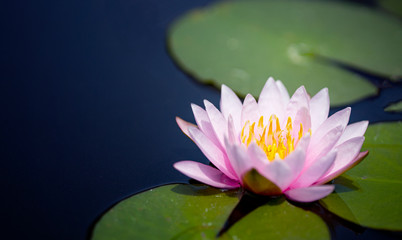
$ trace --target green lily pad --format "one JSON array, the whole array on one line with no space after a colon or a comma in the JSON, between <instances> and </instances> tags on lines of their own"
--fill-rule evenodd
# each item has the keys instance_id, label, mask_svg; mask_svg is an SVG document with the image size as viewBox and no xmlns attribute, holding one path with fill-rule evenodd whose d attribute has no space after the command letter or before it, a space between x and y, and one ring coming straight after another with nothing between
<instances>
[{"instance_id":1,"label":"green lily pad","mask_svg":"<svg viewBox=\"0 0 402 240\"><path fill-rule=\"evenodd\" d=\"M392 230L402 230L402 157L402 122L393 122L370 125L365 135L366 139L363 148L370 151L366 159L362 161L359 165L342 175L333 182L336 184L335 192L320 201L327 209L343 218L361 225L372 228Z\"/></svg>"},{"instance_id":2,"label":"green lily pad","mask_svg":"<svg viewBox=\"0 0 402 240\"><path fill-rule=\"evenodd\" d=\"M400 0L377 0L378 4L386 10L397 15L397 16L402 17L402 1Z\"/></svg>"},{"instance_id":3,"label":"green lily pad","mask_svg":"<svg viewBox=\"0 0 402 240\"><path fill-rule=\"evenodd\" d=\"M402 101L399 101L399 102L391 104L384 109L384 111L389 112L401 112L402 110Z\"/></svg>"},{"instance_id":4,"label":"green lily pad","mask_svg":"<svg viewBox=\"0 0 402 240\"><path fill-rule=\"evenodd\" d=\"M107 212L100 220L95 227L92 239L131 239L189 239L203 236L213 239L224 223L232 210L238 202L237 191L223 191L205 186L183 185L166 185L133 196L119 203Z\"/></svg>"},{"instance_id":5,"label":"green lily pad","mask_svg":"<svg viewBox=\"0 0 402 240\"><path fill-rule=\"evenodd\" d=\"M400 22L382 13L357 5L327 1L232 1L214 4L204 9L197 9L183 16L174 23L170 29L168 37L168 45L172 56L181 68L201 82L211 83L219 88L222 83L227 85L243 96L248 93L257 97L269 75L282 80L291 94L301 85L305 85L310 94L314 94L326 86L330 89L331 101L333 105L345 104L376 93L376 88L360 76L338 66L327 59L332 59L376 74L388 76L400 76L402 72L402 28Z\"/></svg>"},{"instance_id":6,"label":"green lily pad","mask_svg":"<svg viewBox=\"0 0 402 240\"><path fill-rule=\"evenodd\" d=\"M294 206L290 204L282 197L265 204L244 217L231 228L228 232L232 239L304 239L330 239L330 234L324 221L318 216L310 212Z\"/></svg>"},{"instance_id":7,"label":"green lily pad","mask_svg":"<svg viewBox=\"0 0 402 240\"><path fill-rule=\"evenodd\" d=\"M219 231L238 202L239 192L234 190L228 191L223 191L203 185L192 185L174 184L160 187L135 195L120 202L105 213L96 225L93 232L92 239L96 240L107 239L131 240L136 239L214 239ZM293 206L288 203L282 198L278 198L258 208L232 226L229 230L218 239L256 239L329 239L328 229L323 221L315 214Z\"/></svg>"}]
</instances>

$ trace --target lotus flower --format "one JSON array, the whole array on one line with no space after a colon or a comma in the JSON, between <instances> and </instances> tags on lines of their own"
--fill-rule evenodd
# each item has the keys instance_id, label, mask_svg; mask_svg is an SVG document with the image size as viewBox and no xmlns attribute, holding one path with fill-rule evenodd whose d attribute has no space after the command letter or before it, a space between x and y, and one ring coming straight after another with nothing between
<instances>
[{"instance_id":1,"label":"lotus flower","mask_svg":"<svg viewBox=\"0 0 402 240\"><path fill-rule=\"evenodd\" d=\"M311 98L307 93L304 86L299 87L291 98L282 82L269 78L262 91L257 102L252 95L248 94L243 103L229 87L222 85L221 92L220 111L208 101L204 100L205 110L192 103L192 108L197 125L191 124L176 116L176 121L183 132L193 140L207 158L215 167L192 161L181 161L174 164L175 168L187 176L214 187L229 189L241 187L256 194L267 195L279 195L283 194L289 199L300 202L311 202L325 197L334 190L334 185L325 184L343 173L358 163L367 155L368 151L360 152L364 139L364 134L368 125L368 121L363 121L348 125L351 108L345 108L328 117L330 101L327 88L323 89Z\"/></svg>"}]
</instances>

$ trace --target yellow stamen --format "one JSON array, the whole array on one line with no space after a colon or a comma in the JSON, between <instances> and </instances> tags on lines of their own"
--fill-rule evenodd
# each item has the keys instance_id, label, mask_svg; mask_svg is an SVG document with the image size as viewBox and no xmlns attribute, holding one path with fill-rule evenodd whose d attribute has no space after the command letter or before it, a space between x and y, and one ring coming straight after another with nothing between
<instances>
[{"instance_id":1,"label":"yellow stamen","mask_svg":"<svg viewBox=\"0 0 402 240\"><path fill-rule=\"evenodd\" d=\"M292 121L290 117L289 116L286 124L286 128L289 133L292 129Z\"/></svg>"},{"instance_id":2,"label":"yellow stamen","mask_svg":"<svg viewBox=\"0 0 402 240\"><path fill-rule=\"evenodd\" d=\"M263 127L263 116L261 116L258 123L258 127Z\"/></svg>"},{"instance_id":3,"label":"yellow stamen","mask_svg":"<svg viewBox=\"0 0 402 240\"><path fill-rule=\"evenodd\" d=\"M272 125L272 118L271 116L270 121L269 127L268 136L272 135L273 132L272 131L273 126Z\"/></svg>"},{"instance_id":4,"label":"yellow stamen","mask_svg":"<svg viewBox=\"0 0 402 240\"><path fill-rule=\"evenodd\" d=\"M254 132L255 122L250 126L250 128L249 132L251 133L249 136L249 137L247 141L247 146L249 146L249 145L254 138L256 138L253 136L255 136Z\"/></svg>"},{"instance_id":5,"label":"yellow stamen","mask_svg":"<svg viewBox=\"0 0 402 240\"><path fill-rule=\"evenodd\" d=\"M301 122L300 124L300 128L298 136L299 140L303 135L303 127Z\"/></svg>"},{"instance_id":6,"label":"yellow stamen","mask_svg":"<svg viewBox=\"0 0 402 240\"><path fill-rule=\"evenodd\" d=\"M281 130L279 120L276 116L277 115L272 115L275 116L276 120L276 132L280 132Z\"/></svg>"},{"instance_id":7,"label":"yellow stamen","mask_svg":"<svg viewBox=\"0 0 402 240\"><path fill-rule=\"evenodd\" d=\"M247 147L254 141L265 153L270 162L276 158L285 159L287 155L294 151L295 147L295 138L296 140L296 146L303 136L304 132L302 124L300 122L300 128L298 132L297 139L294 137L293 132L292 120L289 116L283 131L280 126L279 119L274 115L270 115L268 126L264 125L263 116L260 117L257 124L254 121L251 125L250 121L247 121L243 127L241 133L241 140ZM311 129L307 130L312 134L311 133Z\"/></svg>"}]
</instances>

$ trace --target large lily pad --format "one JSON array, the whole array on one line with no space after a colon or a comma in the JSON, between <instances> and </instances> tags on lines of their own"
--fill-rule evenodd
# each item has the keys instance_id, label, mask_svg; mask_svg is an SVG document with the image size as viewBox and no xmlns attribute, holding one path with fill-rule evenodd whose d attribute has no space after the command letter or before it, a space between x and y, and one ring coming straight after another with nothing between
<instances>
[{"instance_id":1,"label":"large lily pad","mask_svg":"<svg viewBox=\"0 0 402 240\"><path fill-rule=\"evenodd\" d=\"M238 201L238 191L223 191L202 185L187 185L175 184L156 188L133 196L119 203L108 211L95 226L92 238L97 240L106 239L117 239L121 240L128 239L214 239ZM258 239L329 239L328 229L323 221L315 214L293 206L286 202L282 197L269 202L255 210L232 226L229 231L223 234L219 239Z\"/></svg>"},{"instance_id":2,"label":"large lily pad","mask_svg":"<svg viewBox=\"0 0 402 240\"><path fill-rule=\"evenodd\" d=\"M399 21L382 13L357 5L327 1L281 1L233 1L214 4L206 8L195 10L178 19L169 31L168 42L173 57L184 70L202 82L211 83L218 87L222 84L226 84L240 94L244 95L250 93L257 97L269 75L283 81L291 93L301 85L305 85L310 94L314 94L324 87L329 87L331 95L331 103L335 105L344 104L375 93L376 89L362 77L338 66L327 59L332 59L371 72L388 76L400 76L402 72L402 28Z\"/></svg>"},{"instance_id":3,"label":"large lily pad","mask_svg":"<svg viewBox=\"0 0 402 240\"><path fill-rule=\"evenodd\" d=\"M327 209L343 218L361 225L372 228L392 230L402 230L402 157L402 122L395 122L370 125L365 135L366 139L363 148L370 151L368 157L361 163L334 181L336 184L335 192L320 201Z\"/></svg>"},{"instance_id":4,"label":"large lily pad","mask_svg":"<svg viewBox=\"0 0 402 240\"><path fill-rule=\"evenodd\" d=\"M402 17L402 1L400 0L378 0L379 5L388 11L395 14L400 17Z\"/></svg>"},{"instance_id":5,"label":"large lily pad","mask_svg":"<svg viewBox=\"0 0 402 240\"><path fill-rule=\"evenodd\" d=\"M324 221L318 216L312 213L289 204L283 197L272 201L258 208L236 223L228 232L232 239L303 239L330 239L330 234Z\"/></svg>"}]
</instances>

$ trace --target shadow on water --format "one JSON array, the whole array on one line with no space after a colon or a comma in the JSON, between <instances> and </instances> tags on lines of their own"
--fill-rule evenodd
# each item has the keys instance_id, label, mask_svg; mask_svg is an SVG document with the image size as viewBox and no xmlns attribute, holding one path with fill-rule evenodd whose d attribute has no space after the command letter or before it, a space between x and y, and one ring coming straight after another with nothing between
<instances>
[{"instance_id":1,"label":"shadow on water","mask_svg":"<svg viewBox=\"0 0 402 240\"><path fill-rule=\"evenodd\" d=\"M386 237L386 239L402 239L402 232L367 228L350 221L344 219L336 215L325 208L325 203L317 201L310 203L304 203L296 202L280 197L259 196L247 191L242 190L235 192L240 199L238 203L233 210L217 235L218 238L225 233L238 221L259 207L266 204L271 205L281 204L283 201L287 201L295 206L314 213L321 217L326 224L330 232L332 239L342 238L345 239L377 239ZM335 185L337 185L336 192L342 192L357 191L359 187L357 183L345 177L341 176L336 179ZM191 180L190 186L192 190L197 189L197 191L201 191L200 194L214 194L222 191L200 184L197 181ZM350 216L354 215L345 203L343 208L350 212ZM177 193L186 194L181 187ZM227 193L233 195L232 190Z\"/></svg>"},{"instance_id":2,"label":"shadow on water","mask_svg":"<svg viewBox=\"0 0 402 240\"><path fill-rule=\"evenodd\" d=\"M295 206L314 213L321 217L322 220L326 223L331 235L331 239L335 239L339 238L346 239L384 239L384 237L391 240L402 239L402 232L367 228L342 218L327 210L323 202L301 203L288 200L282 197L269 197L256 195L243 190L240 200L229 216L227 220L217 235L218 238L225 233L238 221L259 207L266 204L273 205L281 204L283 201L287 201ZM353 191L359 189L353 182L346 178L341 177L338 180L337 185L343 185L346 192L347 191ZM345 209L348 209L347 205L345 204Z\"/></svg>"},{"instance_id":3,"label":"shadow on water","mask_svg":"<svg viewBox=\"0 0 402 240\"><path fill-rule=\"evenodd\" d=\"M326 63L353 73L358 75L375 86L378 90L377 94L360 100L356 102L343 106L339 106L331 108L330 115L348 106L350 106L353 110L350 120L350 123L363 120L367 120L371 123L394 121L402 120L402 112L387 112L383 110L391 104L396 103L402 100L402 80L401 76L387 76L381 75L361 69L352 65L314 54L314 58L318 61Z\"/></svg>"},{"instance_id":4,"label":"shadow on water","mask_svg":"<svg viewBox=\"0 0 402 240\"><path fill-rule=\"evenodd\" d=\"M310 211L320 216L324 220L328 227L330 231L332 239L336 239L341 237L343 239L384 239L385 235L387 238L385 239L402 239L402 232L390 231L367 228L346 220L336 215L329 211L318 202L308 203L301 203L290 201L294 206L300 207L305 210Z\"/></svg>"},{"instance_id":5,"label":"shadow on water","mask_svg":"<svg viewBox=\"0 0 402 240\"><path fill-rule=\"evenodd\" d=\"M332 59L319 55L314 55L315 60L346 70L363 77L364 78L375 86L380 89L393 87L396 83L401 81L402 80L401 76L389 76L378 74L377 73L368 71L352 65L336 60Z\"/></svg>"},{"instance_id":6,"label":"shadow on water","mask_svg":"<svg viewBox=\"0 0 402 240\"><path fill-rule=\"evenodd\" d=\"M343 187L341 188L336 188L336 192L344 192L355 191L359 190L359 188L358 183L351 180L343 176L340 176L336 178L336 182L334 182L335 184L340 185Z\"/></svg>"},{"instance_id":7,"label":"shadow on water","mask_svg":"<svg viewBox=\"0 0 402 240\"><path fill-rule=\"evenodd\" d=\"M217 235L217 237L222 236L226 232L238 221L259 207L266 204L271 205L276 205L281 204L284 200L284 198L280 197L259 196L246 191L243 191L239 202L233 210L229 216L227 220Z\"/></svg>"}]
</instances>

